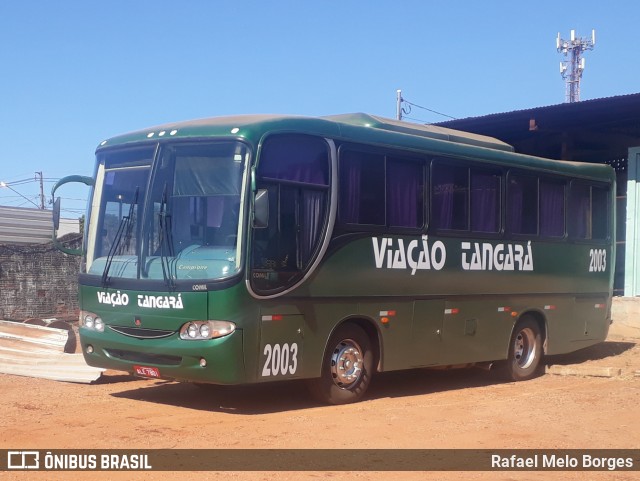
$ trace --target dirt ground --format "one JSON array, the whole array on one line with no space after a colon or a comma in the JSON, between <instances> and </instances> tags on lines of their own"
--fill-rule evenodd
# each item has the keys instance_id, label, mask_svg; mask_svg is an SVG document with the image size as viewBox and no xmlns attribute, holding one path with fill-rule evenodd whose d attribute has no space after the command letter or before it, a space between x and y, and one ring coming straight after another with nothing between
<instances>
[{"instance_id":1,"label":"dirt ground","mask_svg":"<svg viewBox=\"0 0 640 481\"><path fill-rule=\"evenodd\" d=\"M0 416L0 448L6 449L287 448L331 448L340 456L340 448L471 448L475 449L640 448L640 341L613 330L606 343L571 354L546 359L548 364L577 368L614 367L614 377L547 375L522 383L502 383L491 373L473 369L450 371L415 370L377 375L364 402L345 406L323 406L312 402L299 382L204 390L192 384L136 379L117 372L106 372L99 382L88 386L0 374L2 409ZM433 479L532 480L561 479L640 479L637 472L302 472L150 472L140 473L92 472L0 472L0 480L46 480L205 479L251 481L261 480L336 479L413 480Z\"/></svg>"}]
</instances>

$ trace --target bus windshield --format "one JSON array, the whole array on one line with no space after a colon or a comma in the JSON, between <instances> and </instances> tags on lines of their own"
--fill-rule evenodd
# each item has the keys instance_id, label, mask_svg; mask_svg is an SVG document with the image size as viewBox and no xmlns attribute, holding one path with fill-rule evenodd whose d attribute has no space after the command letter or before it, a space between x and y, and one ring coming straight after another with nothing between
<instances>
[{"instance_id":1,"label":"bus windshield","mask_svg":"<svg viewBox=\"0 0 640 481\"><path fill-rule=\"evenodd\" d=\"M215 280L229 277L240 271L241 261L242 224L240 215L243 211L245 172L249 154L247 146L237 142L194 142L157 145L106 151L98 154L96 180L89 216L87 258L87 273L102 276L104 282L116 278L164 280L170 287L176 280L189 279Z\"/></svg>"}]
</instances>

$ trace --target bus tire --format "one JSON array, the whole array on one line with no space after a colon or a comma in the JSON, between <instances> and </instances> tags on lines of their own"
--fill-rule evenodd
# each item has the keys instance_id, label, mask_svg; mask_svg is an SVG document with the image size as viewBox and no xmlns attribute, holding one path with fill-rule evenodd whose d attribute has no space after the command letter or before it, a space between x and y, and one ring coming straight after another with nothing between
<instances>
[{"instance_id":1,"label":"bus tire","mask_svg":"<svg viewBox=\"0 0 640 481\"><path fill-rule=\"evenodd\" d=\"M542 348L543 342L541 330L539 324L533 319L529 317L525 317L516 323L510 341L508 355L504 371L505 376L508 381L519 381L531 379L537 376L542 366L541 360L543 352Z\"/></svg>"},{"instance_id":2,"label":"bus tire","mask_svg":"<svg viewBox=\"0 0 640 481\"><path fill-rule=\"evenodd\" d=\"M353 324L348 324L338 328L330 338L323 359L321 377L308 380L308 388L312 395L320 402L337 405L351 403L361 400L369 385L373 371L374 357L370 339L363 329Z\"/></svg>"}]
</instances>

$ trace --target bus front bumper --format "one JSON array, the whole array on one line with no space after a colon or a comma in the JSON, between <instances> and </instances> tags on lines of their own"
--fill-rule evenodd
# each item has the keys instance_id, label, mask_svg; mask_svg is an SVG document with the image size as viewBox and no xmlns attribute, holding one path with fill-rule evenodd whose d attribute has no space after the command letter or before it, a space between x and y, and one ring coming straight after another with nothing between
<instances>
[{"instance_id":1,"label":"bus front bumper","mask_svg":"<svg viewBox=\"0 0 640 481\"><path fill-rule=\"evenodd\" d=\"M85 361L90 366L122 371L143 377L218 384L241 384L246 382L243 352L243 339L242 330L237 330L230 334L221 338L205 340L183 340L176 334L170 337L161 339L139 339L118 334L107 329L103 332L96 332L80 327L80 340Z\"/></svg>"}]
</instances>

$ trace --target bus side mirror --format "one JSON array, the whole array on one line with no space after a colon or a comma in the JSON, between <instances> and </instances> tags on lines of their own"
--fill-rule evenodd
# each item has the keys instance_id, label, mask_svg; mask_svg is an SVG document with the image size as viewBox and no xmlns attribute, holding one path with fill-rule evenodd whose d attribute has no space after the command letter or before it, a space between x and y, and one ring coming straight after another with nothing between
<instances>
[{"instance_id":1,"label":"bus side mirror","mask_svg":"<svg viewBox=\"0 0 640 481\"><path fill-rule=\"evenodd\" d=\"M264 228L268 227L269 217L269 199L268 190L264 189L259 189L255 195L254 205L253 228Z\"/></svg>"},{"instance_id":2,"label":"bus side mirror","mask_svg":"<svg viewBox=\"0 0 640 481\"><path fill-rule=\"evenodd\" d=\"M57 197L54 202L53 207L52 218L53 216L53 226L55 232L59 229L60 221L60 197Z\"/></svg>"},{"instance_id":3,"label":"bus side mirror","mask_svg":"<svg viewBox=\"0 0 640 481\"><path fill-rule=\"evenodd\" d=\"M94 186L94 180L90 177L76 175L72 175L61 179L56 183L52 189L52 195L55 199L53 208L52 217L53 226L52 241L54 246L59 250L67 254L74 255L82 255L83 253L82 249L70 249L61 244L57 237L57 232L60 226L60 214L61 210L60 201L60 197L55 197L55 193L58 188L65 184L75 182L84 184L90 187Z\"/></svg>"}]
</instances>

